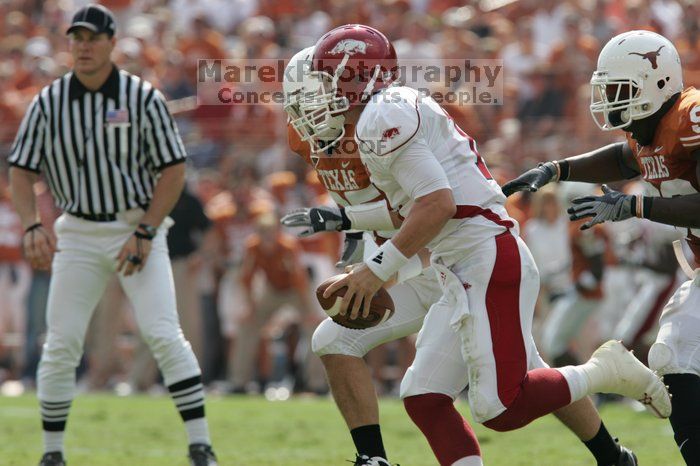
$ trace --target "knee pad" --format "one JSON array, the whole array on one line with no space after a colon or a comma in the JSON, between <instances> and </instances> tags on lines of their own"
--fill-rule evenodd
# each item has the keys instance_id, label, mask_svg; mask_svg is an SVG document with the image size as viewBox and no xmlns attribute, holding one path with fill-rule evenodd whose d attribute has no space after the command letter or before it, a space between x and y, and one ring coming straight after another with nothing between
<instances>
[{"instance_id":1,"label":"knee pad","mask_svg":"<svg viewBox=\"0 0 700 466\"><path fill-rule=\"evenodd\" d=\"M361 351L359 348L346 338L344 338L348 330L336 324L330 319L326 319L318 325L313 334L311 340L311 347L313 352L318 356L322 356L330 354L338 354L357 357L363 357L366 352Z\"/></svg>"},{"instance_id":2,"label":"knee pad","mask_svg":"<svg viewBox=\"0 0 700 466\"><path fill-rule=\"evenodd\" d=\"M665 343L661 342L656 342L651 347L648 354L648 363L651 370L655 371L660 375L668 374L676 372L680 372L677 362L677 359L673 349Z\"/></svg>"}]
</instances>

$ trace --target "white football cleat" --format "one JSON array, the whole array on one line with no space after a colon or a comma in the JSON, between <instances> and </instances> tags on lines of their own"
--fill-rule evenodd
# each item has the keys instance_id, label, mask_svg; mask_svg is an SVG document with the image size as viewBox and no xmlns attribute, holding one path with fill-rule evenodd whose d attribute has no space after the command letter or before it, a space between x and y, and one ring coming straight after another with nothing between
<instances>
[{"instance_id":1,"label":"white football cleat","mask_svg":"<svg viewBox=\"0 0 700 466\"><path fill-rule=\"evenodd\" d=\"M635 399L641 402L651 413L660 418L668 418L671 413L671 403L670 396L662 380L653 372L641 363L631 352L626 349L620 341L610 340L599 347L584 366L586 375L588 376L589 386L592 392L607 393L614 393Z\"/></svg>"}]
</instances>

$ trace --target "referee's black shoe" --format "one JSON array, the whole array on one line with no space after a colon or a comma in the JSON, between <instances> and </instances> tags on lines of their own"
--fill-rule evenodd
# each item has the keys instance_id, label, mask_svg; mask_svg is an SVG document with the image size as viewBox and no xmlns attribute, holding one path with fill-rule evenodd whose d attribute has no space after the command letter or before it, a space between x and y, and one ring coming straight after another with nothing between
<instances>
[{"instance_id":1,"label":"referee's black shoe","mask_svg":"<svg viewBox=\"0 0 700 466\"><path fill-rule=\"evenodd\" d=\"M217 459L210 445L202 444L191 444L189 447L189 458L191 466L218 466Z\"/></svg>"},{"instance_id":2,"label":"referee's black shoe","mask_svg":"<svg viewBox=\"0 0 700 466\"><path fill-rule=\"evenodd\" d=\"M63 456L62 452L49 452L44 454L38 466L67 466Z\"/></svg>"}]
</instances>

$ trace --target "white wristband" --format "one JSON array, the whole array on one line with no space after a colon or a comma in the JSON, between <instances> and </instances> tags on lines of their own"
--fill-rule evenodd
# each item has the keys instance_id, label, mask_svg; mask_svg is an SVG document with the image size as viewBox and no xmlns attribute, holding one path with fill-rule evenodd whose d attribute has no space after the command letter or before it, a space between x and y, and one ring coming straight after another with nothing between
<instances>
[{"instance_id":1,"label":"white wristband","mask_svg":"<svg viewBox=\"0 0 700 466\"><path fill-rule=\"evenodd\" d=\"M402 283L412 278L416 277L422 273L423 267L422 261L418 254L412 256L404 266L399 269L397 279L397 283Z\"/></svg>"},{"instance_id":2,"label":"white wristband","mask_svg":"<svg viewBox=\"0 0 700 466\"><path fill-rule=\"evenodd\" d=\"M364 231L378 231L395 230L388 207L384 200L363 204L345 206L345 213L351 223L351 228Z\"/></svg>"},{"instance_id":3,"label":"white wristband","mask_svg":"<svg viewBox=\"0 0 700 466\"><path fill-rule=\"evenodd\" d=\"M402 254L393 244L391 241L387 241L371 256L364 261L373 273L385 282L387 281L405 265L408 263L409 259Z\"/></svg>"}]
</instances>

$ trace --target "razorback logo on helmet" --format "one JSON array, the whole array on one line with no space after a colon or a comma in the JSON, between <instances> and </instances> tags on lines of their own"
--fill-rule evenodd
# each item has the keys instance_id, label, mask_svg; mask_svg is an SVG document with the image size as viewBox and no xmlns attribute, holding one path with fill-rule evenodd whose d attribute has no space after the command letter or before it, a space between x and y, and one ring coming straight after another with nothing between
<instances>
[{"instance_id":1,"label":"razorback logo on helmet","mask_svg":"<svg viewBox=\"0 0 700 466\"><path fill-rule=\"evenodd\" d=\"M328 54L346 54L353 55L358 52L363 54L366 53L367 46L366 42L353 39L345 39L338 42Z\"/></svg>"},{"instance_id":2,"label":"razorback logo on helmet","mask_svg":"<svg viewBox=\"0 0 700 466\"><path fill-rule=\"evenodd\" d=\"M644 59L649 60L653 69L658 69L657 59L660 55L660 50L664 48L664 44L655 51L652 51L644 53L633 52L629 52L629 55L636 55L640 56Z\"/></svg>"},{"instance_id":3,"label":"razorback logo on helmet","mask_svg":"<svg viewBox=\"0 0 700 466\"><path fill-rule=\"evenodd\" d=\"M400 127L393 127L386 130L382 133L382 140L385 140L392 139L400 134L400 130L399 132Z\"/></svg>"}]
</instances>

